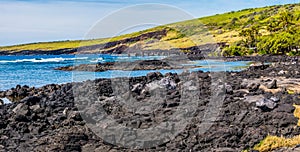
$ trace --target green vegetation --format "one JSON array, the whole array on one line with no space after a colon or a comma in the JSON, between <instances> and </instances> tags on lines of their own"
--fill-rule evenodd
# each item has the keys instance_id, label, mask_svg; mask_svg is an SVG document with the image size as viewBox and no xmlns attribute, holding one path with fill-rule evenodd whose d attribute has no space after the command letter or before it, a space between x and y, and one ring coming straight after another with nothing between
<instances>
[{"instance_id":1,"label":"green vegetation","mask_svg":"<svg viewBox=\"0 0 300 152\"><path fill-rule=\"evenodd\" d=\"M147 32L151 32L155 29L148 29L150 30L146 30L132 33L118 36L110 38L102 38L89 40L85 40L61 41L48 42L44 42L25 44L9 46L6 46L0 47L0 52L3 51L17 52L22 51L33 51L37 50L46 51L52 51L62 49L71 49L80 47L84 46L88 46L100 44L104 44L110 42L122 40L128 38L130 38L141 35L142 34ZM155 30L162 30L161 29L163 28L157 27Z\"/></svg>"},{"instance_id":2,"label":"green vegetation","mask_svg":"<svg viewBox=\"0 0 300 152\"><path fill-rule=\"evenodd\" d=\"M229 48L237 48L235 50L235 54L244 54L248 53L252 49L253 51L249 53L266 54L271 54L278 55L282 54L291 55L300 55L299 46L300 48L300 31L299 24L300 26L299 13L300 13L299 6L295 5L288 5L277 10L277 12L274 16L267 18L267 14L261 14L264 16L259 18L264 20L262 20L255 22L249 27L241 31L240 35L243 39L228 47ZM232 55L231 52L234 52L230 49L224 49L223 55ZM260 31L267 31L268 34L263 35Z\"/></svg>"},{"instance_id":3,"label":"green vegetation","mask_svg":"<svg viewBox=\"0 0 300 152\"><path fill-rule=\"evenodd\" d=\"M0 47L0 52L3 51L14 53L22 51L32 51L36 50L43 51L53 51L61 49L71 49L83 46L89 46L99 44L104 44L110 42L123 40L129 38L136 37L146 33L164 30L168 33L159 39L155 39L150 37L141 41L125 42L116 44L106 49L111 49L123 45L130 47L140 46L138 48L145 50L154 50L152 49L168 50L174 48L179 48L183 50L192 46L218 42L223 42L227 44L227 47L222 48L222 52L211 53L214 55L222 55L227 56L238 55L277 54L300 55L299 51L300 35L300 4L289 4L285 5L270 6L261 8L247 9L195 19L166 25L153 28L146 30L109 38L105 38L90 40L84 40L52 42L47 42L10 46ZM92 50L95 51L106 51L104 50Z\"/></svg>"}]
</instances>

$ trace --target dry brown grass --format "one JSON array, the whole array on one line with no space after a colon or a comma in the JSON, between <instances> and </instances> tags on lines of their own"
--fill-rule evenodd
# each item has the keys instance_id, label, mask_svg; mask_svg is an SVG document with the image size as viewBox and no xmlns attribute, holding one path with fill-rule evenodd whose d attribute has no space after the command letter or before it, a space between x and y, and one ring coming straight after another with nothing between
<instances>
[{"instance_id":1,"label":"dry brown grass","mask_svg":"<svg viewBox=\"0 0 300 152\"><path fill-rule=\"evenodd\" d=\"M283 147L293 147L299 144L300 144L300 135L298 135L292 138L288 138L273 136L268 136L257 145L253 148L261 152L266 152L277 149Z\"/></svg>"},{"instance_id":2,"label":"dry brown grass","mask_svg":"<svg viewBox=\"0 0 300 152\"><path fill-rule=\"evenodd\" d=\"M294 105L295 108L294 115L296 118L299 118L298 123L297 125L300 126L300 105Z\"/></svg>"},{"instance_id":3,"label":"dry brown grass","mask_svg":"<svg viewBox=\"0 0 300 152\"><path fill-rule=\"evenodd\" d=\"M257 150L261 152L265 152L273 150L284 147L293 147L300 144L300 135L294 136L296 137L288 138L273 136L271 136L269 135L257 145L254 148L254 150ZM294 105L295 109L294 114L295 117L300 118L300 105ZM300 122L299 120L297 125L300 126Z\"/></svg>"}]
</instances>

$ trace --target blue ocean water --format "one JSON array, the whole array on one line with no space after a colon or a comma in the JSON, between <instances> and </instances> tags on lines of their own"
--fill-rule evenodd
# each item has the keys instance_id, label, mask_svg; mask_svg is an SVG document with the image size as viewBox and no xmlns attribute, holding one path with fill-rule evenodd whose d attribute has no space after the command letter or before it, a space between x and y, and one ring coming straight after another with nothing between
<instances>
[{"instance_id":1,"label":"blue ocean water","mask_svg":"<svg viewBox=\"0 0 300 152\"><path fill-rule=\"evenodd\" d=\"M116 61L125 62L131 62L137 60L142 60L159 59L166 58L163 56L134 56L130 57L126 56L119 56L105 55L100 54L96 55L46 55L24 56L0 56L0 90L6 90L16 86L17 85L26 85L31 86L40 87L47 84L60 84L70 82L75 82L82 81L90 79L102 78L123 77L130 77L143 76L150 72L158 71L164 74L169 72L173 72L180 73L184 71L182 69L176 70L149 70L131 71L113 70L102 72L82 72L62 71L54 70L54 68L66 66L91 63L104 62ZM244 61L232 62L226 62L215 60L201 60L197 61L191 61L188 65L200 65L204 67L192 69L188 71L195 71L199 70L206 71L237 71L242 69L248 66L249 62Z\"/></svg>"}]
</instances>

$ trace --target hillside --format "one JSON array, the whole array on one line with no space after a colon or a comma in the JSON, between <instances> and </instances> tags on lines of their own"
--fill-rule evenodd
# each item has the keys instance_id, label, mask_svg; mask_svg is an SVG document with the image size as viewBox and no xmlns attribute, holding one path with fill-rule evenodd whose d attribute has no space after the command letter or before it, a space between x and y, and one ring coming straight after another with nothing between
<instances>
[{"instance_id":1,"label":"hillside","mask_svg":"<svg viewBox=\"0 0 300 152\"><path fill-rule=\"evenodd\" d=\"M77 53L78 48L83 48L80 53L93 53L97 52L108 53L119 53L129 48L132 48L136 50L163 50L180 49L187 52L192 47L210 43L225 43L231 47L222 49L228 51L223 55L239 55L261 53L265 53L262 51L249 51L249 48L257 48L256 43L263 41L261 37L274 34L275 33L270 32L270 25L273 24L277 29L277 33L287 32L279 29L280 25L276 25L274 21L281 18L282 12L287 12L293 15L293 30L299 33L300 17L300 4L289 4L287 5L270 6L261 8L247 9L236 11L185 21L157 27L146 30L123 35L111 38L105 38L90 40L62 41L52 42L45 42L10 46L0 47L0 54L50 54L73 53ZM247 33L247 29L254 29L255 26L256 31L256 35L251 35L251 31ZM256 42L250 43L248 37L252 38L251 40ZM298 44L293 44L297 51ZM266 54L269 52L263 48ZM241 53L236 51L244 51Z\"/></svg>"}]
</instances>

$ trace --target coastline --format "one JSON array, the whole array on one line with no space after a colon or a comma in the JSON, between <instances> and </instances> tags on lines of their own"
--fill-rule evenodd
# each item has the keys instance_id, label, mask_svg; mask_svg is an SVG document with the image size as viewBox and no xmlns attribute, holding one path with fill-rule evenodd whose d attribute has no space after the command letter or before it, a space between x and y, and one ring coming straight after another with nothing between
<instances>
[{"instance_id":1,"label":"coastline","mask_svg":"<svg viewBox=\"0 0 300 152\"><path fill-rule=\"evenodd\" d=\"M96 87L98 99L100 103L92 101L91 105L99 105L106 107L105 111L116 118L121 124L135 128L147 128L162 122L175 112L180 103L180 75L172 74L149 73L147 76L132 78L125 80L121 78L103 79L89 80L84 82L70 83L59 85L54 84L48 85L38 88L34 88L18 86L12 90L0 91L0 95L6 97L12 95L19 97L19 101L8 104L1 105L1 126L0 131L2 134L0 139L4 149L9 150L17 149L22 150L68 150L111 149L126 151L126 149L108 144L89 130L84 129L85 121L80 115L79 110L74 99L75 90L71 90L75 86L84 92L78 93L86 95L88 97L93 97L92 93L89 88ZM297 126L298 120L293 113L295 109L294 104L300 105L299 92L300 94L300 85L295 80L300 79L300 75L299 62L292 61L284 57L283 61L290 61L270 65L265 67L260 65L256 65L240 72L192 72L188 76L199 80L200 92L198 109L205 109L211 96L211 92L212 74L220 73L225 76L224 89L225 97L220 109L220 113L213 125L203 134L197 133L195 126L202 122L199 120L192 121L185 129L169 142L153 149L144 149L147 151L156 150L203 150L210 151L223 150L240 151L245 149L252 148L262 140L269 135L283 136L287 138L299 135L300 130ZM152 102L145 91L145 87L149 84L163 79L168 78L176 88L167 89L166 101L159 103L161 106L156 112L154 116L149 113L136 113L135 116L131 113L122 110L122 104L114 97L113 93L112 82L120 83L122 82L127 83L131 89L127 90L137 102ZM257 106L260 100L268 100L274 96L280 100L275 102L275 107ZM18 145L28 144L35 141L36 146L23 147ZM91 106L84 108L85 113L93 111ZM96 119L98 114L90 113L91 118ZM196 115L199 119L204 113L200 111ZM276 85L273 83L276 79Z\"/></svg>"},{"instance_id":2,"label":"coastline","mask_svg":"<svg viewBox=\"0 0 300 152\"><path fill-rule=\"evenodd\" d=\"M4 2L3 30L0 53L0 151L35 151L132 152L182 151L187 152L199 151L228 152L300 152L300 2L253 2L250 9L248 3L231 3L203 1L199 3L195 1L174 3L165 1L158 4L142 4L146 1L120 2L95 2L77 0L70 2L13 2ZM108 10L126 6L107 15L85 30L93 19L106 14ZM219 14L204 15L212 11ZM230 8L230 12L219 13Z\"/></svg>"}]
</instances>

